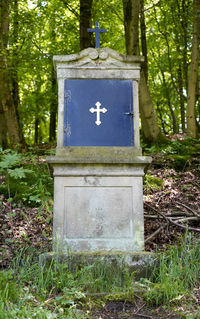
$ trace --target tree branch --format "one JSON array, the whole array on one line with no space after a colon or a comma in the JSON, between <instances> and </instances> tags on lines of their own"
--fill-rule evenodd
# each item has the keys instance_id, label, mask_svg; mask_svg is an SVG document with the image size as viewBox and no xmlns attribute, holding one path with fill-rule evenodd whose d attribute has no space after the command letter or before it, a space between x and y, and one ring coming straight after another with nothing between
<instances>
[{"instance_id":1,"label":"tree branch","mask_svg":"<svg viewBox=\"0 0 200 319\"><path fill-rule=\"evenodd\" d=\"M145 11L143 12L148 11L153 8L160 4L161 0L158 1L158 2L151 6L143 10Z\"/></svg>"},{"instance_id":2,"label":"tree branch","mask_svg":"<svg viewBox=\"0 0 200 319\"><path fill-rule=\"evenodd\" d=\"M162 230L168 225L168 223L164 223L166 224L162 225L153 233L147 238L146 238L144 242L147 243L148 242L154 237Z\"/></svg>"},{"instance_id":3,"label":"tree branch","mask_svg":"<svg viewBox=\"0 0 200 319\"><path fill-rule=\"evenodd\" d=\"M177 204L185 208L193 213L193 215L194 215L199 218L200 216L200 215L191 208L185 204L184 204L180 202L176 202Z\"/></svg>"}]
</instances>

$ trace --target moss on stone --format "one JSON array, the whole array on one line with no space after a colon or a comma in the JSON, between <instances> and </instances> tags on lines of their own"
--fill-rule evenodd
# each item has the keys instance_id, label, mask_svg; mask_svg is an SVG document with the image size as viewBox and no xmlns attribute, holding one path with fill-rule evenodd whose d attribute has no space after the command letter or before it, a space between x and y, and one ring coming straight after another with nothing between
<instances>
[{"instance_id":1,"label":"moss on stone","mask_svg":"<svg viewBox=\"0 0 200 319\"><path fill-rule=\"evenodd\" d=\"M52 164L57 163L109 163L113 164L118 163L125 163L145 165L151 162L151 157L142 156L141 150L133 147L68 147L64 148L58 148L56 152L56 157L47 157L47 161Z\"/></svg>"}]
</instances>

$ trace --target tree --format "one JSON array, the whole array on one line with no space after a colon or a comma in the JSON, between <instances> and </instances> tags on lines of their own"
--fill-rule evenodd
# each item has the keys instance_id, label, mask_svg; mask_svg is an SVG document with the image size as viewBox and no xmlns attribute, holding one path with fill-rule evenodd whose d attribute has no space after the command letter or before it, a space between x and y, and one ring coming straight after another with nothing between
<instances>
[{"instance_id":1,"label":"tree","mask_svg":"<svg viewBox=\"0 0 200 319\"><path fill-rule=\"evenodd\" d=\"M144 140L150 143L158 141L160 138L160 130L158 124L157 115L151 99L147 83L147 80L144 72L148 70L142 66L141 71L141 77L139 87L139 94L140 110L142 126L142 131L144 138ZM123 0L124 16L125 32L126 46L126 50L128 55L139 55L140 50L139 47L139 16L141 0Z\"/></svg>"},{"instance_id":2,"label":"tree","mask_svg":"<svg viewBox=\"0 0 200 319\"><path fill-rule=\"evenodd\" d=\"M80 0L80 50L82 50L89 47L92 47L92 35L89 31L88 33L87 30L90 26L91 28L91 13L93 0Z\"/></svg>"},{"instance_id":3,"label":"tree","mask_svg":"<svg viewBox=\"0 0 200 319\"><path fill-rule=\"evenodd\" d=\"M0 109L3 114L1 117L1 122L4 118L6 121L6 125L10 141L13 146L17 144L22 144L22 136L19 125L19 121L18 119L15 105L11 90L12 86L11 76L8 64L9 63L8 58L8 50L9 28L9 1L2 0L0 6L0 49L1 53L0 58L0 89Z\"/></svg>"},{"instance_id":4,"label":"tree","mask_svg":"<svg viewBox=\"0 0 200 319\"><path fill-rule=\"evenodd\" d=\"M200 0L194 0L193 3L193 29L192 50L191 61L189 78L188 85L188 89L187 110L187 134L192 137L195 138L197 137L197 132L196 117L195 113L196 95L196 91L198 75L199 50L200 36Z\"/></svg>"}]
</instances>

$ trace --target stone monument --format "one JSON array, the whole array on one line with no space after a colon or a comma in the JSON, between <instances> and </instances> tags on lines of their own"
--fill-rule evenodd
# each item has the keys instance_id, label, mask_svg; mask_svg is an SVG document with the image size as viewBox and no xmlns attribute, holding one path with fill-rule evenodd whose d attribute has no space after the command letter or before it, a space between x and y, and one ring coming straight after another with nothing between
<instances>
[{"instance_id":1,"label":"stone monument","mask_svg":"<svg viewBox=\"0 0 200 319\"><path fill-rule=\"evenodd\" d=\"M143 58L138 56L126 56L108 48L88 48L78 53L64 56L54 56L54 63L56 68L58 81L58 127L56 156L46 158L53 167L54 173L54 210L53 233L53 251L64 253L70 252L78 254L86 253L97 254L117 253L124 254L131 254L144 251L143 191L143 183L144 167L151 162L151 158L143 156L140 148L139 127L138 83L140 78L140 64Z\"/></svg>"}]
</instances>

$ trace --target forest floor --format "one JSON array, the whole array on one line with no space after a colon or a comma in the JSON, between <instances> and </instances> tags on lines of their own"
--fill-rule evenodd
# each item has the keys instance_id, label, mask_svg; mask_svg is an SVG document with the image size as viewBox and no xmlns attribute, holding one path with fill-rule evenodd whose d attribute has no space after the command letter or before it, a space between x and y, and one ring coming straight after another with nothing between
<instances>
[{"instance_id":1,"label":"forest floor","mask_svg":"<svg viewBox=\"0 0 200 319\"><path fill-rule=\"evenodd\" d=\"M166 250L169 246L177 242L180 237L185 233L187 224L188 230L192 232L194 237L200 236L200 222L199 218L200 212L200 152L197 152L193 158L185 162L177 169L173 167L173 159L168 157L163 158L161 154L154 154L152 163L146 172L147 176L144 188L144 205L145 227L145 250L153 252ZM18 251L23 248L34 248L41 252L50 251L52 242L52 213L40 207L27 207L22 205L18 205L11 200L7 200L4 195L0 195L0 267L5 270L15 257ZM143 318L183 318L177 314L180 306L182 313L188 314L184 318L199 318L190 316L192 310L188 301L183 299L183 303L179 306L175 307L176 312L167 307L149 307L143 299L141 295L136 296L133 302L117 300L108 300L102 305L101 301L98 306L88 310L88 318L102 319ZM200 296L200 287L195 287L196 302L192 307L199 308ZM179 221L185 218L185 222ZM101 300L97 295L95 298Z\"/></svg>"}]
</instances>

